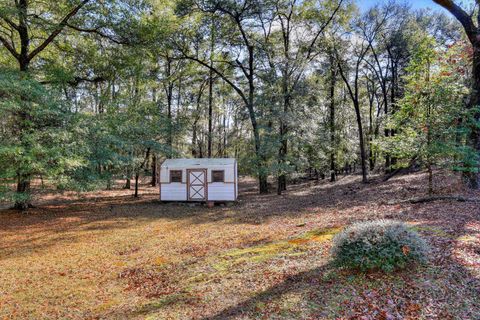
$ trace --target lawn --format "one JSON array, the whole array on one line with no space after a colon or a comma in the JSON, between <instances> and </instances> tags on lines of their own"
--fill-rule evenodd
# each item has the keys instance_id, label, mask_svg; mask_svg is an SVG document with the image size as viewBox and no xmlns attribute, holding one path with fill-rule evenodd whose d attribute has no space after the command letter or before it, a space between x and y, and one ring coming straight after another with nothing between
<instances>
[{"instance_id":1,"label":"lawn","mask_svg":"<svg viewBox=\"0 0 480 320\"><path fill-rule=\"evenodd\" d=\"M126 191L118 190L87 194L80 197L73 194L43 194L28 215L4 209L0 214L0 319L258 319L419 319L480 319L480 205L474 202L440 201L413 204L400 201L425 194L426 174L418 174L393 178L386 183L377 178L367 185L361 185L358 177L345 177L335 184L311 181L292 186L284 195L257 195L250 180L242 183L240 200L234 205L211 208L158 203L156 189L143 186L141 198L134 200ZM432 248L428 265L389 274L376 273L364 274L335 269L330 264L329 250L332 237L343 227L355 221L384 218L406 221L426 238ZM480 197L480 193L467 194L458 187L457 178L440 175L435 184L442 194L460 194L471 197Z\"/></svg>"}]
</instances>

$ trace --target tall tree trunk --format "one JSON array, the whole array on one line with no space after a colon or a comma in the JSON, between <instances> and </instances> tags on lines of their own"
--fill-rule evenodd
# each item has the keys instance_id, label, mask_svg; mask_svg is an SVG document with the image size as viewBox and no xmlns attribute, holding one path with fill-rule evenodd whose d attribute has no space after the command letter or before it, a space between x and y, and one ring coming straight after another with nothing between
<instances>
[{"instance_id":1,"label":"tall tree trunk","mask_svg":"<svg viewBox=\"0 0 480 320\"><path fill-rule=\"evenodd\" d=\"M196 109L193 126L192 127L192 138L191 153L194 158L198 157L202 158L203 155L199 151L201 148L200 141L198 137L198 122L200 118L201 112L201 102L206 82L202 82L199 89L196 100Z\"/></svg>"},{"instance_id":2,"label":"tall tree trunk","mask_svg":"<svg viewBox=\"0 0 480 320\"><path fill-rule=\"evenodd\" d=\"M290 107L290 95L288 87L288 82L285 78L283 86L284 96L283 112L280 120L279 131L280 142L280 146L278 154L281 173L278 177L277 186L277 194L281 196L281 193L287 189L287 179L286 174L283 167L286 163L286 158L288 151L288 141L287 137L288 131L287 118L286 120ZM284 78L287 76L285 74Z\"/></svg>"},{"instance_id":3,"label":"tall tree trunk","mask_svg":"<svg viewBox=\"0 0 480 320\"><path fill-rule=\"evenodd\" d=\"M215 32L214 18L212 14L211 26L210 31L210 65L211 67L209 71L209 81L208 104L208 125L207 148L207 157L210 158L212 157L213 121L213 89L214 77L212 68L213 66L213 53L215 42L214 43L215 37Z\"/></svg>"},{"instance_id":4,"label":"tall tree trunk","mask_svg":"<svg viewBox=\"0 0 480 320\"><path fill-rule=\"evenodd\" d=\"M27 12L28 4L26 0L21 0L17 4L19 24L18 27L18 31L20 39L21 50L18 59L19 67L25 77L28 77L29 66L30 62L28 58L29 52L29 46L30 40L28 32L27 19ZM31 176L29 173L25 173L20 170L17 173L17 199L14 205L14 208L20 210L26 210L31 205L30 200L30 186ZM29 107L27 101L23 101L23 110L19 111L17 115L18 129L18 133L21 145L27 150L30 148L28 141L25 136L28 130L27 126L30 119Z\"/></svg>"},{"instance_id":5,"label":"tall tree trunk","mask_svg":"<svg viewBox=\"0 0 480 320\"><path fill-rule=\"evenodd\" d=\"M368 182L367 176L366 155L364 139L362 121L361 119L360 106L358 101L355 101L354 104L356 115L357 123L359 134L359 143L361 159L362 177L362 182L366 183L367 182Z\"/></svg>"},{"instance_id":6,"label":"tall tree trunk","mask_svg":"<svg viewBox=\"0 0 480 320\"><path fill-rule=\"evenodd\" d=\"M393 58L392 59L392 65L391 78L392 76L391 89L390 111L390 115L393 115L395 111L394 109L395 107L397 95L396 87L397 83L396 79L397 75L397 64ZM395 158L390 156L389 159L389 163L388 172L392 172L394 167L396 163L397 162ZM393 137L395 135L395 131L396 130L392 129L389 132L389 136Z\"/></svg>"},{"instance_id":7,"label":"tall tree trunk","mask_svg":"<svg viewBox=\"0 0 480 320\"><path fill-rule=\"evenodd\" d=\"M224 113L223 118L223 128L222 136L223 134L222 145L222 151L221 156L223 157L227 157L226 147L227 143L227 114Z\"/></svg>"},{"instance_id":8,"label":"tall tree trunk","mask_svg":"<svg viewBox=\"0 0 480 320\"><path fill-rule=\"evenodd\" d=\"M355 110L356 118L359 134L359 143L361 160L362 176L362 182L367 184L368 180L367 175L366 156L364 138L362 122L360 106L359 89L359 82L360 64L363 59L363 55L359 57L356 63L354 83L353 88L350 84L345 73L344 72L341 64L338 63L339 72L347 88L352 102ZM365 50L364 54L367 52Z\"/></svg>"},{"instance_id":9,"label":"tall tree trunk","mask_svg":"<svg viewBox=\"0 0 480 320\"><path fill-rule=\"evenodd\" d=\"M209 85L208 106L208 125L207 146L207 157L210 158L212 157L212 152L213 120L213 72L210 68L209 77Z\"/></svg>"},{"instance_id":10,"label":"tall tree trunk","mask_svg":"<svg viewBox=\"0 0 480 320\"><path fill-rule=\"evenodd\" d=\"M374 129L373 112L373 108L375 97L375 95L374 88L369 86L369 82L367 82L367 89L369 97L368 96L369 102L369 124L368 133L369 149L368 154L369 152L368 160L369 158L369 167L370 171L373 171L375 166L373 147Z\"/></svg>"},{"instance_id":11,"label":"tall tree trunk","mask_svg":"<svg viewBox=\"0 0 480 320\"><path fill-rule=\"evenodd\" d=\"M248 88L249 86L248 95L248 103L247 107L252 125L253 132L254 136L255 152L257 160L258 173L259 187L259 191L262 195L268 193L268 180L267 182L268 175L266 165L266 157L263 150L262 150L260 134L257 122L256 117L254 106L254 96L255 92L254 75L254 49L253 45L249 45L248 48L249 57L248 64Z\"/></svg>"},{"instance_id":12,"label":"tall tree trunk","mask_svg":"<svg viewBox=\"0 0 480 320\"><path fill-rule=\"evenodd\" d=\"M152 157L152 165L151 163L152 173L151 186L155 187L157 183L157 158L155 154Z\"/></svg>"},{"instance_id":13,"label":"tall tree trunk","mask_svg":"<svg viewBox=\"0 0 480 320\"><path fill-rule=\"evenodd\" d=\"M137 198L139 194L138 193L139 176L139 172L138 169L135 173L135 186L134 197Z\"/></svg>"},{"instance_id":14,"label":"tall tree trunk","mask_svg":"<svg viewBox=\"0 0 480 320\"><path fill-rule=\"evenodd\" d=\"M173 142L173 119L172 112L173 96L173 92L174 84L172 80L168 79L168 83L165 86L165 90L167 101L167 109L168 129L166 141L166 144L169 148L169 156L172 156ZM167 57L165 74L167 78L171 77L171 68L172 60L168 57Z\"/></svg>"},{"instance_id":15,"label":"tall tree trunk","mask_svg":"<svg viewBox=\"0 0 480 320\"><path fill-rule=\"evenodd\" d=\"M197 141L197 120L195 120L193 125L192 128L192 137L191 150L191 154L193 158L197 158L198 154L197 147L198 142Z\"/></svg>"},{"instance_id":16,"label":"tall tree trunk","mask_svg":"<svg viewBox=\"0 0 480 320\"><path fill-rule=\"evenodd\" d=\"M331 72L330 77L331 75L330 84L330 115L329 119L330 139L330 181L335 183L336 179L336 175L335 171L336 167L336 143L335 134L336 136L335 127L335 97L336 75L336 71L334 57L332 53L330 59Z\"/></svg>"}]
</instances>

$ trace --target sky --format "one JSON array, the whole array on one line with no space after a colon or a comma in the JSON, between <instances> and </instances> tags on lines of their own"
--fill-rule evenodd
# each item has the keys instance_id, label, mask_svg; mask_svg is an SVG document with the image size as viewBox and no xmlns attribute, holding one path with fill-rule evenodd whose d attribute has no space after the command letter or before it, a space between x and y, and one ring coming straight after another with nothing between
<instances>
[{"instance_id":1,"label":"sky","mask_svg":"<svg viewBox=\"0 0 480 320\"><path fill-rule=\"evenodd\" d=\"M421 8L426 8L439 9L440 7L431 0L403 0L407 3L410 4L412 8L420 9ZM377 3L381 2L381 0L357 0L356 2L359 7L363 10L370 8L372 6Z\"/></svg>"}]
</instances>

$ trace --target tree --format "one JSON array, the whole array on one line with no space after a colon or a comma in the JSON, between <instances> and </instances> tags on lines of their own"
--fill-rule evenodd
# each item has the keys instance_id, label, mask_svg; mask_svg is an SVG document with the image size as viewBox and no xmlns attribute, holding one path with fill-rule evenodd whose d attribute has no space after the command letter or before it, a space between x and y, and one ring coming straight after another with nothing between
<instances>
[{"instance_id":1,"label":"tree","mask_svg":"<svg viewBox=\"0 0 480 320\"><path fill-rule=\"evenodd\" d=\"M312 62L322 51L317 47L323 39L326 29L335 23L335 19L345 14L348 9L343 0L335 1L307 2L301 5L295 1L276 1L275 6L275 18L272 22L280 24L280 36L276 37L266 34L265 41L273 50L266 56L271 60L269 64L278 75L280 84L280 93L282 97L282 107L279 118L279 134L278 164L280 173L278 177L277 194L281 194L287 188L286 164L287 160L290 125L296 95L299 86ZM261 29L266 29L264 24Z\"/></svg>"},{"instance_id":2,"label":"tree","mask_svg":"<svg viewBox=\"0 0 480 320\"><path fill-rule=\"evenodd\" d=\"M47 8L49 12L56 13L55 18L51 20L45 20L36 14L31 14L31 3L26 0L19 0L13 5L0 7L0 19L2 27L10 31L10 37L0 34L0 41L10 54L17 62L20 71L24 72L28 72L32 61L35 58L49 46L66 27L68 23L90 0L83 0L79 2L64 13L62 18L56 18L63 15L57 12L51 7ZM15 123L16 122L18 126L18 134L20 143L24 149L29 149L32 147L27 139L28 133L28 127L27 123L32 120L32 115L27 112L28 108L23 108L17 111ZM27 200L30 187L30 181L32 173L22 170L18 170L17 174L18 180L17 187L18 199L22 199ZM21 200L16 202L15 207L19 209L24 209L29 206L29 202ZM16 42L21 44L19 50L15 47ZM44 33L48 35L43 39Z\"/></svg>"},{"instance_id":3,"label":"tree","mask_svg":"<svg viewBox=\"0 0 480 320\"><path fill-rule=\"evenodd\" d=\"M6 198L15 202L18 208L25 209L31 200L31 194L17 187L16 192L10 192L9 185L20 177L38 175L43 179L52 178L56 179L58 184L63 183L66 173L83 165L83 159L75 146L74 137L75 133L74 124L74 115L69 112L68 107L36 81L17 71L2 68L0 74L0 117L4 122L2 127L5 131L0 134L0 198ZM29 121L18 124L18 112L22 112L29 115Z\"/></svg>"},{"instance_id":4,"label":"tree","mask_svg":"<svg viewBox=\"0 0 480 320\"><path fill-rule=\"evenodd\" d=\"M254 148L256 157L257 173L259 181L259 189L260 193L268 193L268 185L267 180L268 174L266 166L267 159L263 150L262 139L257 118L256 97L256 89L257 85L256 81L255 40L255 34L251 28L250 23L256 16L260 10L267 10L268 1L252 1L246 0L241 3L237 3L233 1L220 2L216 1L193 2L194 6L203 12L214 15L227 21L230 25L230 30L236 30L233 34L225 35L234 46L237 52L226 54L220 65L225 64L229 67L238 70L245 83L239 83L228 75L221 67L214 66L210 63L202 58L191 54L184 44L176 44L184 58L194 61L216 74L232 88L239 96L243 102L250 118L254 140Z\"/></svg>"},{"instance_id":5,"label":"tree","mask_svg":"<svg viewBox=\"0 0 480 320\"><path fill-rule=\"evenodd\" d=\"M469 115L463 112L463 97L467 95L468 90L463 81L466 71L461 52L466 48L462 44L451 46L446 50L435 51L435 42L430 36L422 36L407 68L405 95L399 102L397 111L392 118L392 123L387 128L394 128L397 133L396 135L387 137L390 152L403 162L401 166L408 166L412 159L426 167L429 176L428 193L433 194L433 166L442 166L457 170L463 170L463 164L472 156L471 149L463 147L462 142L456 137L465 129L458 121L460 115L463 115L463 119L469 119Z\"/></svg>"},{"instance_id":6,"label":"tree","mask_svg":"<svg viewBox=\"0 0 480 320\"><path fill-rule=\"evenodd\" d=\"M343 61L337 50L337 62L339 73L347 88L349 97L353 105L355 112L358 131L358 142L359 146L362 176L362 182L367 183L368 181L368 171L366 163L366 155L365 138L363 126L360 95L360 82L361 70L363 61L368 50L368 46L366 46L365 41L361 41L360 47L355 47L353 53L347 53L347 56L351 54L352 58L350 63ZM353 74L351 77L346 68L347 67L351 68Z\"/></svg>"},{"instance_id":7,"label":"tree","mask_svg":"<svg viewBox=\"0 0 480 320\"><path fill-rule=\"evenodd\" d=\"M480 189L480 108L479 110L480 102L480 11L477 10L475 23L473 14L469 14L453 1L451 0L432 0L436 3L448 10L462 25L473 49L472 68L471 91L471 97L467 107L470 109L475 109L474 114L474 118L475 120L470 129L469 143L477 152L476 157L477 165L465 173L465 175L469 186L473 189Z\"/></svg>"}]
</instances>

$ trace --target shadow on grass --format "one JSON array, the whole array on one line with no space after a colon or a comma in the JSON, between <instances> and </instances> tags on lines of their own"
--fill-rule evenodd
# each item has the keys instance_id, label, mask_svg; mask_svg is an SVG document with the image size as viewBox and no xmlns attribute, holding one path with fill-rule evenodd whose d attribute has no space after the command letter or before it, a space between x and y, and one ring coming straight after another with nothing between
<instances>
[{"instance_id":1,"label":"shadow on grass","mask_svg":"<svg viewBox=\"0 0 480 320\"><path fill-rule=\"evenodd\" d=\"M383 318L387 315L393 319L418 318L455 319L480 319L480 247L477 242L476 250L478 262L476 272L472 272L473 269L459 262L457 258L458 243L456 239L465 234L479 238L480 232L474 232L463 223L453 224L445 230L437 224L425 223L415 227L428 238L432 247L429 263L425 266L420 266L388 274L378 273L367 274L343 272L338 272L328 265L296 274L240 303L224 309L214 315L203 317L202 320L217 320L239 318L268 318L268 314L287 318L353 318L364 317L375 319ZM280 301L291 292L300 292L303 300L296 310L282 310ZM480 223L478 219L474 223ZM309 310L305 310L305 305Z\"/></svg>"},{"instance_id":2,"label":"shadow on grass","mask_svg":"<svg viewBox=\"0 0 480 320\"><path fill-rule=\"evenodd\" d=\"M162 314L162 310L181 305L185 308L193 308L194 319L208 320L273 318L292 319L298 318L325 319L339 318L346 319L360 318L377 319L389 318L396 319L415 319L419 318L436 319L480 319L480 278L471 269L460 263L455 257L458 244L455 240L460 236L467 234L478 236L462 223L450 225L451 229L430 223L424 223L414 226L417 230L427 237L432 247L430 262L425 266L412 267L405 270L386 274L378 272L368 274L340 271L327 264L302 272L294 274L260 292L252 292L249 298L209 315L194 312L196 306L201 305L202 301L195 301L186 293L178 293L145 305L136 311L134 315ZM232 269L229 277L235 277L236 271ZM226 297L218 296L221 301ZM205 310L205 305L198 310Z\"/></svg>"}]
</instances>

